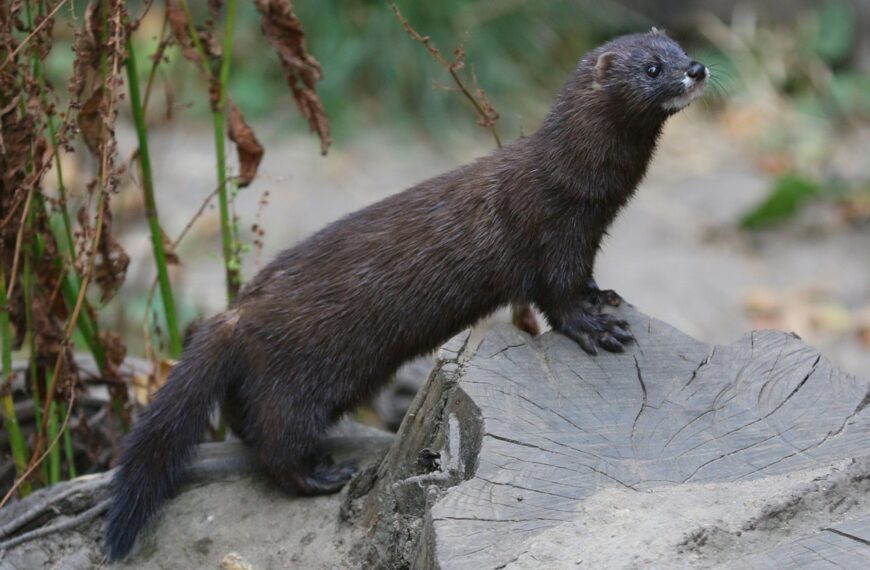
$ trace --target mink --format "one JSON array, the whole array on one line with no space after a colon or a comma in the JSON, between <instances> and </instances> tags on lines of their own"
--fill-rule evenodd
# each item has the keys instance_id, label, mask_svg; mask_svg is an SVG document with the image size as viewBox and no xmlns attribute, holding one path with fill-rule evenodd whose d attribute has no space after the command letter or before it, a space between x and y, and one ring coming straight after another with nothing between
<instances>
[{"instance_id":1,"label":"mink","mask_svg":"<svg viewBox=\"0 0 870 570\"><path fill-rule=\"evenodd\" d=\"M116 473L105 539L110 558L119 560L129 553L141 528L178 487L215 405L223 403L226 421L235 434L254 449L261 467L275 483L295 496L336 492L352 477L354 466L317 457L317 444L328 425L375 394L404 361L430 352L454 335L508 303L532 304L544 315L552 328L577 342L586 352L619 351L633 338L627 324L603 308L620 302L619 294L599 289L593 278L593 266L603 235L645 174L665 121L702 93L710 73L663 32L654 31L617 37L584 55L537 132L476 161L426 181L340 219L275 258L244 287L230 309L206 321L193 336L167 381L125 440Z\"/></svg>"}]
</instances>

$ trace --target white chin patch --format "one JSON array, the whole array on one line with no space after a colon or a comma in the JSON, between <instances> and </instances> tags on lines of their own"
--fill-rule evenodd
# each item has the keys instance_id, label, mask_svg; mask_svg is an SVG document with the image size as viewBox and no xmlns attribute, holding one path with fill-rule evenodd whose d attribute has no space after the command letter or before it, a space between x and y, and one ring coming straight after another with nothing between
<instances>
[{"instance_id":1,"label":"white chin patch","mask_svg":"<svg viewBox=\"0 0 870 570\"><path fill-rule=\"evenodd\" d=\"M664 102L662 106L665 111L678 111L688 106L691 102L702 94L706 85L706 78L699 82L687 76L683 78L682 82L685 87L685 91L683 94Z\"/></svg>"}]
</instances>

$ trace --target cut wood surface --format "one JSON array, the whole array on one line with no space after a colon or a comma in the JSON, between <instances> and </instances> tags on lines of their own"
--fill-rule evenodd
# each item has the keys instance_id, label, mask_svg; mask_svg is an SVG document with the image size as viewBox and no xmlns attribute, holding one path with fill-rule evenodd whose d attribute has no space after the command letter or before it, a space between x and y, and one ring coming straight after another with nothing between
<instances>
[{"instance_id":1,"label":"cut wood surface","mask_svg":"<svg viewBox=\"0 0 870 570\"><path fill-rule=\"evenodd\" d=\"M466 335L453 339L442 352L434 374L415 402L380 470L355 482L357 496L368 486L372 490L354 505L382 544L400 543L383 552L372 548L370 561L424 568L598 568L743 566L756 568L819 567L870 568L870 462L870 426L868 382L839 372L815 350L790 333L753 331L730 346L711 347L631 308L621 309L638 340L623 353L588 356L566 337L550 333L534 339L508 326L492 329L475 348ZM440 454L439 466L425 459L433 453Z\"/></svg>"}]
</instances>

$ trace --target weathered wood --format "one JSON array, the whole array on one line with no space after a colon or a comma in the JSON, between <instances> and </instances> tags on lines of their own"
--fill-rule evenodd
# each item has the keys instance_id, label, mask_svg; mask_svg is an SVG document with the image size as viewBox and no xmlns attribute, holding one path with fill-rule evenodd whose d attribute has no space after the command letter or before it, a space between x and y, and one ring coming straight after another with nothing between
<instances>
[{"instance_id":1,"label":"weathered wood","mask_svg":"<svg viewBox=\"0 0 870 570\"><path fill-rule=\"evenodd\" d=\"M739 559L758 568L800 567L795 551L805 560L841 559L845 568L868 556L870 501L865 500L870 463L849 461L870 454L869 383L840 372L798 337L777 331L753 332L731 345L712 348L630 308L621 309L638 339L625 353L588 356L567 338L550 333L534 339L508 326L492 329L475 348L464 334L447 344L425 389L418 396L383 464L355 481L345 513L371 528L369 562L381 566L456 569L559 567L625 568L651 564L663 567L706 567ZM440 466L428 473L419 453L424 449L440 452ZM838 493L822 492L819 486L836 486Z\"/></svg>"}]
</instances>

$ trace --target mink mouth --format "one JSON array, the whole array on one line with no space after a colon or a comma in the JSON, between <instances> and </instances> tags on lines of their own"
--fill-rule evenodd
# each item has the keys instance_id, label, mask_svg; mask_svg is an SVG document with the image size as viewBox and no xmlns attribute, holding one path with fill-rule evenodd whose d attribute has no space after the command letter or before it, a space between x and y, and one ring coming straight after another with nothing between
<instances>
[{"instance_id":1,"label":"mink mouth","mask_svg":"<svg viewBox=\"0 0 870 570\"><path fill-rule=\"evenodd\" d=\"M674 112L681 110L687 106L702 94L709 78L709 71L707 71L704 77L699 80L694 79L686 75L681 82L684 87L684 92L681 94L665 101L662 106L664 110Z\"/></svg>"}]
</instances>

